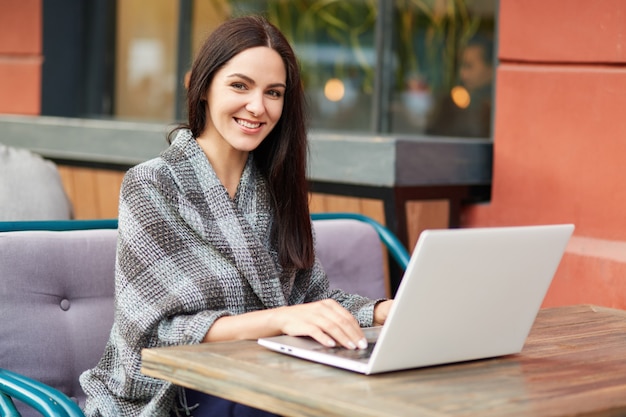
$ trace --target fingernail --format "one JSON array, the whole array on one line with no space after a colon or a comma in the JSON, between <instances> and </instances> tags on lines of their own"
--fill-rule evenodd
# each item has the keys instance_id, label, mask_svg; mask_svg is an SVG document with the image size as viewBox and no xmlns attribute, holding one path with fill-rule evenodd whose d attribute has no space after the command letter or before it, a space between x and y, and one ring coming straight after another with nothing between
<instances>
[{"instance_id":1,"label":"fingernail","mask_svg":"<svg viewBox=\"0 0 626 417\"><path fill-rule=\"evenodd\" d=\"M352 341L348 342L348 348L352 350L356 349L357 346L352 342L350 342Z\"/></svg>"},{"instance_id":2,"label":"fingernail","mask_svg":"<svg viewBox=\"0 0 626 417\"><path fill-rule=\"evenodd\" d=\"M359 339L358 345L359 349L366 349L368 347L368 343L366 339L364 338L360 340Z\"/></svg>"},{"instance_id":3,"label":"fingernail","mask_svg":"<svg viewBox=\"0 0 626 417\"><path fill-rule=\"evenodd\" d=\"M327 343L327 346L331 347L335 347L336 345L335 341L333 339L329 339Z\"/></svg>"}]
</instances>

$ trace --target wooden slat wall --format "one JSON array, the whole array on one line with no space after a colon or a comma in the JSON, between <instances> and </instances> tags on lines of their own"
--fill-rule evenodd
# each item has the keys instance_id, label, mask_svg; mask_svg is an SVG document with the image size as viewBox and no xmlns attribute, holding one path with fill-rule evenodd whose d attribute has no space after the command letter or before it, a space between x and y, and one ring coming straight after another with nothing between
<instances>
[{"instance_id":1,"label":"wooden slat wall","mask_svg":"<svg viewBox=\"0 0 626 417\"><path fill-rule=\"evenodd\" d=\"M67 193L74 206L74 218L81 219L116 218L117 214L119 193L124 171L86 168L60 165L58 168ZM413 247L421 231L427 228L448 228L449 204L444 200L434 200L432 201L416 201L408 202L406 207L408 228L409 248ZM363 214L385 224L383 200L332 195L315 193L311 195L310 206L311 212L350 212Z\"/></svg>"},{"instance_id":2,"label":"wooden slat wall","mask_svg":"<svg viewBox=\"0 0 626 417\"><path fill-rule=\"evenodd\" d=\"M67 193L74 207L74 218L82 219L116 218L118 214L118 202L120 189L124 173L122 171L86 168L60 165L58 168ZM407 203L408 243L409 252L413 249L421 231L427 228L447 228L449 207L448 202L444 200L414 201ZM384 225L385 221L383 200L313 193L310 200L310 212L344 212L359 213L372 218ZM388 295L390 291L389 280L389 266L385 264L385 275L387 279Z\"/></svg>"},{"instance_id":3,"label":"wooden slat wall","mask_svg":"<svg viewBox=\"0 0 626 417\"><path fill-rule=\"evenodd\" d=\"M66 166L59 166L58 168L68 195L74 206L74 216L78 219L112 218L117 216L117 207L121 183L124 175L123 171L108 170ZM350 212L361 213L385 224L383 202L379 200L319 194L311 194L311 212Z\"/></svg>"},{"instance_id":4,"label":"wooden slat wall","mask_svg":"<svg viewBox=\"0 0 626 417\"><path fill-rule=\"evenodd\" d=\"M384 212L384 208L382 200L361 198L314 193L311 196L309 207L311 212L315 213L332 212L346 212L363 214L376 220L382 224L385 224Z\"/></svg>"},{"instance_id":5,"label":"wooden slat wall","mask_svg":"<svg viewBox=\"0 0 626 417\"><path fill-rule=\"evenodd\" d=\"M429 201L411 201L406 203L406 207L408 230L407 229L408 239L408 246L410 252L413 249L421 232L426 229L439 229L448 228L449 224L449 202L446 200L431 200Z\"/></svg>"},{"instance_id":6,"label":"wooden slat wall","mask_svg":"<svg viewBox=\"0 0 626 417\"><path fill-rule=\"evenodd\" d=\"M74 217L77 219L87 219L116 218L118 211L118 203L119 193L124 172L120 171L64 166L59 166L58 169L65 187L67 193L74 207Z\"/></svg>"}]
</instances>

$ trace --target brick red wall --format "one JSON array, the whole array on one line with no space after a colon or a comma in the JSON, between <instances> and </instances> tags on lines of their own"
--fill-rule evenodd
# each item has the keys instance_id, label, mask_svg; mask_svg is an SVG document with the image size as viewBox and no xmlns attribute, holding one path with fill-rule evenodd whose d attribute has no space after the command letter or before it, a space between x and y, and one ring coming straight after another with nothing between
<instances>
[{"instance_id":1,"label":"brick red wall","mask_svg":"<svg viewBox=\"0 0 626 417\"><path fill-rule=\"evenodd\" d=\"M0 113L35 115L40 114L41 102L41 68L43 60L42 53L42 0L0 0Z\"/></svg>"},{"instance_id":2,"label":"brick red wall","mask_svg":"<svg viewBox=\"0 0 626 417\"><path fill-rule=\"evenodd\" d=\"M497 70L494 124L494 171L492 201L488 204L472 206L465 211L463 225L468 227L569 222L575 223L576 231L546 299L545 306L590 303L626 309L626 149L626 2L619 0L500 0L498 66Z\"/></svg>"}]
</instances>

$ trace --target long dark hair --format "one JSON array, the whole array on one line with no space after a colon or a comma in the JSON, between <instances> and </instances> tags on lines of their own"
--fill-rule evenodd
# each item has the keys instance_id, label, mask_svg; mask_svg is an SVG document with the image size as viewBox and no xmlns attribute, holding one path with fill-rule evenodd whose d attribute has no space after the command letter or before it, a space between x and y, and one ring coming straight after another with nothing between
<instances>
[{"instance_id":1,"label":"long dark hair","mask_svg":"<svg viewBox=\"0 0 626 417\"><path fill-rule=\"evenodd\" d=\"M182 128L190 129L195 138L205 130L207 101L203 99L217 71L238 53L253 47L266 46L272 48L281 56L285 66L287 77L282 114L278 122L271 132L253 152L255 163L268 182L274 216L272 236L277 245L281 265L286 268L310 268L315 260L308 202L308 183L306 179L306 167L308 146L305 101L299 66L294 51L285 37L277 28L261 16L245 16L226 21L211 34L201 48L192 66L187 93L188 124L176 127L168 136L170 142L175 131Z\"/></svg>"}]
</instances>

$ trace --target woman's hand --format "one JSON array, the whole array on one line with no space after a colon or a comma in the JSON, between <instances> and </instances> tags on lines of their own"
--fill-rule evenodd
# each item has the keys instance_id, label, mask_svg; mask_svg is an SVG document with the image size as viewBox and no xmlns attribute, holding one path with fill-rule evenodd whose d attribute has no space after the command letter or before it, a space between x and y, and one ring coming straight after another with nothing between
<instances>
[{"instance_id":1,"label":"woman's hand","mask_svg":"<svg viewBox=\"0 0 626 417\"><path fill-rule=\"evenodd\" d=\"M204 342L251 339L284 334L295 336L309 336L325 346L333 347L339 344L349 349L366 349L367 341L357 321L348 311L331 298L320 301L265 310L261 310L233 316L224 316L215 321L205 336Z\"/></svg>"},{"instance_id":2,"label":"woman's hand","mask_svg":"<svg viewBox=\"0 0 626 417\"><path fill-rule=\"evenodd\" d=\"M282 333L294 336L309 336L325 346L334 347L337 343L349 349L366 349L367 341L356 319L344 308L331 298L320 301L285 307L281 307L274 310L274 318Z\"/></svg>"},{"instance_id":3,"label":"woman's hand","mask_svg":"<svg viewBox=\"0 0 626 417\"><path fill-rule=\"evenodd\" d=\"M375 306L374 310L374 314L373 325L378 326L383 325L387 319L390 310L394 300L387 300L379 303Z\"/></svg>"}]
</instances>

